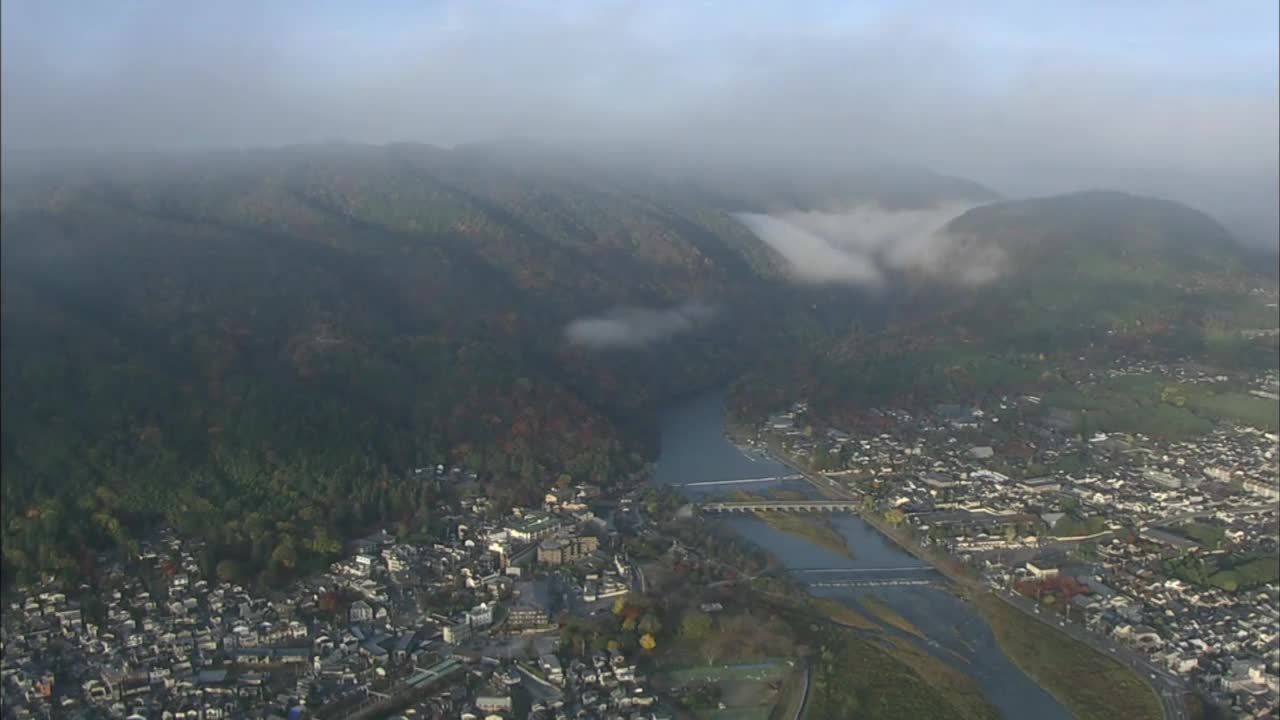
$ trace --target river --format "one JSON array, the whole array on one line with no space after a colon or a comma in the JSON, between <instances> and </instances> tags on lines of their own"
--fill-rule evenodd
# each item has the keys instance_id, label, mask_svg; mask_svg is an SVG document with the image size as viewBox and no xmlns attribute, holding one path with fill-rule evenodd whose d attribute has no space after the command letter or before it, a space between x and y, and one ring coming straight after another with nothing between
<instances>
[{"instance_id":1,"label":"river","mask_svg":"<svg viewBox=\"0 0 1280 720\"><path fill-rule=\"evenodd\" d=\"M872 593L921 630L930 639L920 646L971 677L992 703L1008 720L1071 720L1068 711L1002 654L985 620L971 606L941 588L917 585L866 589L816 588L813 593L850 603L861 593ZM693 482L728 480L791 475L794 471L768 458L748 456L724 436L724 391L702 395L669 409L661 419L661 452L654 471L654 483L681 485ZM882 569L924 566L923 562L906 553L861 519L850 514L831 517L832 525L843 534L855 556L853 560L824 550L800 538L777 531L752 516L742 516L721 520L740 534L773 554L791 571L816 568ZM784 488L812 491L803 480L778 483L681 488L683 493L694 498L728 494L736 489L760 490Z\"/></svg>"}]
</instances>

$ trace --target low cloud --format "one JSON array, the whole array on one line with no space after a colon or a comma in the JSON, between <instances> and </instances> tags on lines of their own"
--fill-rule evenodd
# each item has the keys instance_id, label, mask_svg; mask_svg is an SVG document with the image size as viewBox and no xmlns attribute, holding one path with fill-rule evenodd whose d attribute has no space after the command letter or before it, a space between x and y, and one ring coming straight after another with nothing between
<instances>
[{"instance_id":1,"label":"low cloud","mask_svg":"<svg viewBox=\"0 0 1280 720\"><path fill-rule=\"evenodd\" d=\"M981 246L945 231L948 222L973 206L950 204L924 209L892 211L868 204L836 211L760 214L744 213L737 216L741 222L788 261L795 279L802 282L851 284L869 288L883 287L894 273L922 275L942 282L973 286L991 281L1004 269L1004 258L998 250Z\"/></svg>"},{"instance_id":2,"label":"low cloud","mask_svg":"<svg viewBox=\"0 0 1280 720\"><path fill-rule=\"evenodd\" d=\"M673 308L659 309L632 307L615 308L602 315L579 318L568 324L565 329L565 337L574 345L597 349L623 348L627 349L644 347L682 333L689 332L712 319L715 314L714 308L699 302L689 302Z\"/></svg>"}]
</instances>

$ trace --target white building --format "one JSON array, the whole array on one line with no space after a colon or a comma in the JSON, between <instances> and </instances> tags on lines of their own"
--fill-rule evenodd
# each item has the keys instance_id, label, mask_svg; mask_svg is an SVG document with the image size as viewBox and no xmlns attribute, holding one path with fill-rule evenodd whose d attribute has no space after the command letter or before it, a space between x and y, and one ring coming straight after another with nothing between
<instances>
[{"instance_id":1,"label":"white building","mask_svg":"<svg viewBox=\"0 0 1280 720\"><path fill-rule=\"evenodd\" d=\"M466 614L467 623L473 628L481 628L486 627L493 622L492 607L486 603L482 603L469 610Z\"/></svg>"}]
</instances>

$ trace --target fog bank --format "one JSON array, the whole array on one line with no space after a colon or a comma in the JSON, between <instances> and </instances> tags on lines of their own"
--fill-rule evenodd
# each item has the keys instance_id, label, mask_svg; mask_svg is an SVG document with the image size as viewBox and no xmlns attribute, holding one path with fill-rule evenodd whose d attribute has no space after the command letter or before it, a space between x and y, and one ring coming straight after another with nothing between
<instances>
[{"instance_id":1,"label":"fog bank","mask_svg":"<svg viewBox=\"0 0 1280 720\"><path fill-rule=\"evenodd\" d=\"M571 344L593 349L631 349L644 347L682 333L686 333L711 320L715 314L715 308L695 301L690 301L674 308L662 309L635 307L614 308L601 315L578 318L565 327L565 337Z\"/></svg>"},{"instance_id":2,"label":"fog bank","mask_svg":"<svg viewBox=\"0 0 1280 720\"><path fill-rule=\"evenodd\" d=\"M1280 85L1276 76L1278 3L1255 0L1116 2L809 3L570 0L552 3L457 0L412 4L273 2L176 3L146 0L65 4L43 0L8 0L0 5L0 136L5 147L133 147L177 148L279 145L328 141L458 143L526 138L620 156L688 158L693 163L748 157L758 166L844 168L869 158L920 165L985 184L1009 198L1104 187L1183 200L1273 245L1280 216Z\"/></svg>"},{"instance_id":3,"label":"fog bank","mask_svg":"<svg viewBox=\"0 0 1280 720\"><path fill-rule=\"evenodd\" d=\"M869 203L838 211L761 214L744 213L735 216L761 239L787 260L796 281L814 283L844 283L872 289L883 287L896 272L926 277L938 282L968 286L983 284L997 277L1004 268L1004 257L994 248L977 249L943 229L947 223L974 206L965 204L950 204L919 210L889 211Z\"/></svg>"}]
</instances>

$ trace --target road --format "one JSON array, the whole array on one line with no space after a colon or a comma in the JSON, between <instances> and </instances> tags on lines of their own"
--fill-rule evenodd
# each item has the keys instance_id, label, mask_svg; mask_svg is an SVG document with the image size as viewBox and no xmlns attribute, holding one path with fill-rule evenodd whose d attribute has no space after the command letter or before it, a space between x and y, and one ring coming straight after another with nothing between
<instances>
[{"instance_id":1,"label":"road","mask_svg":"<svg viewBox=\"0 0 1280 720\"><path fill-rule=\"evenodd\" d=\"M810 669L810 663L806 659L803 674L803 684L801 700L791 720L800 720L804 715L807 705L810 693L811 682Z\"/></svg>"}]
</instances>

